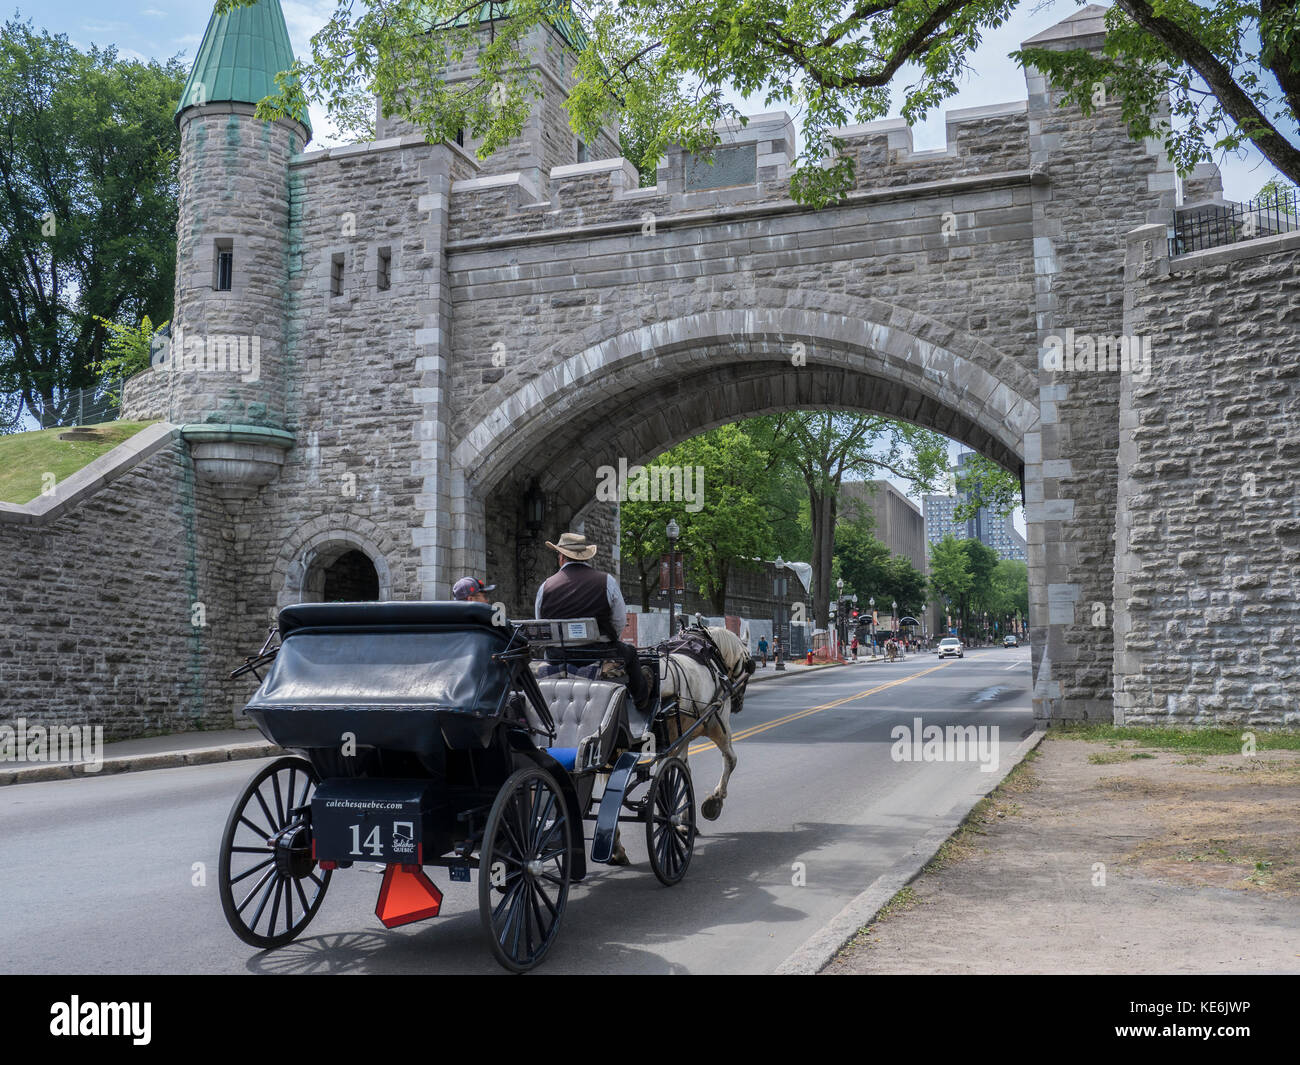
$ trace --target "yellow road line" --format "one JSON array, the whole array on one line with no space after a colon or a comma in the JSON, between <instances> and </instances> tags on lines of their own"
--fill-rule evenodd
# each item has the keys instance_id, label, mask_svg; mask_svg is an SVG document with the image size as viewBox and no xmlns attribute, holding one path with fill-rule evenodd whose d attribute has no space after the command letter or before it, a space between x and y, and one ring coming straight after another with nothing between
<instances>
[{"instance_id":1,"label":"yellow road line","mask_svg":"<svg viewBox=\"0 0 1300 1065\"><path fill-rule=\"evenodd\" d=\"M832 702L795 712L763 724L746 728L733 733L732 743L761 733L773 728L867 697L934 672L951 665L949 661L918 673L891 681ZM691 745L688 750L688 754L696 754L713 747L712 741L704 740Z\"/></svg>"}]
</instances>

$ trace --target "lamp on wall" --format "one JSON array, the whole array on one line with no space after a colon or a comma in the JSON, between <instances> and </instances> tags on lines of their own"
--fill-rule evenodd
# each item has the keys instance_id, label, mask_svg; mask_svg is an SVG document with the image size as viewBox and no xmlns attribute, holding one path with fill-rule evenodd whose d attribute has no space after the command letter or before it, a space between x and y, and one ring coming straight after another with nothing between
<instances>
[{"instance_id":1,"label":"lamp on wall","mask_svg":"<svg viewBox=\"0 0 1300 1065\"><path fill-rule=\"evenodd\" d=\"M536 536L543 526L545 515L545 496L535 478L527 486L524 498L524 505L525 523L530 533Z\"/></svg>"},{"instance_id":2,"label":"lamp on wall","mask_svg":"<svg viewBox=\"0 0 1300 1065\"><path fill-rule=\"evenodd\" d=\"M522 528L518 529L516 537L516 578L517 602L524 607L529 603L528 593L534 583L537 562L539 534L544 525L546 512L546 498L535 477L527 484L522 497Z\"/></svg>"}]
</instances>

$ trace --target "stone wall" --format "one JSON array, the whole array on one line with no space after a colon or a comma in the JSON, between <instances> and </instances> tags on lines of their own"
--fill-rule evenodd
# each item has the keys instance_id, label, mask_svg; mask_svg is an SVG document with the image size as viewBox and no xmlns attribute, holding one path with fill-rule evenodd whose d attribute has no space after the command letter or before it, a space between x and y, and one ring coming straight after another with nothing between
<instances>
[{"instance_id":1,"label":"stone wall","mask_svg":"<svg viewBox=\"0 0 1300 1065\"><path fill-rule=\"evenodd\" d=\"M1026 438L1025 483L1035 715L1040 719L1111 719L1113 521L1116 505L1119 375L1039 369L1038 380L1040 427ZM1046 179L1036 184L1033 212L1037 348L1040 353L1048 338L1073 330L1079 335L1114 336L1123 332L1123 299L1120 278L1127 233L1136 226L1173 218L1175 175L1159 144L1130 140L1116 100L1083 117L1077 105L1061 108L1061 95L1039 72L1028 71L1030 163ZM1025 43L1038 46L1100 49L1104 42L1104 10L1090 8Z\"/></svg>"},{"instance_id":2,"label":"stone wall","mask_svg":"<svg viewBox=\"0 0 1300 1065\"><path fill-rule=\"evenodd\" d=\"M1262 239L1169 259L1165 226L1152 225L1131 233L1128 248L1125 329L1151 339L1153 370L1145 376L1123 378L1119 459L1121 507L1117 516L1115 699L1116 723L1296 727L1300 722L1300 495L1297 491L1296 460L1300 452L1300 233Z\"/></svg>"},{"instance_id":3,"label":"stone wall","mask_svg":"<svg viewBox=\"0 0 1300 1065\"><path fill-rule=\"evenodd\" d=\"M6 561L0 582L0 722L25 718L29 724L103 725L106 740L164 732L231 727L234 709L246 693L226 675L253 647L239 641L233 611L240 574L228 566L222 507L195 477L187 448L174 431L161 426L162 447L123 471L111 471L112 480L49 521L20 520L17 507L0 516L0 550ZM118 457L111 452L96 462L110 471Z\"/></svg>"}]
</instances>

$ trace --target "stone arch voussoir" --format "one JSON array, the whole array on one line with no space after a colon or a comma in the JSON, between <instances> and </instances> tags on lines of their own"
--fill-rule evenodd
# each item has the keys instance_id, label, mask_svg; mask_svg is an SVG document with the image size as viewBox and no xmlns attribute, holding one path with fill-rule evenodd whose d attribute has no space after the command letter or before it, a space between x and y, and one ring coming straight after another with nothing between
<instances>
[{"instance_id":1,"label":"stone arch voussoir","mask_svg":"<svg viewBox=\"0 0 1300 1065\"><path fill-rule=\"evenodd\" d=\"M700 299L667 300L655 321L633 321L626 315L591 326L553 345L535 361L548 368L527 381L507 376L472 407L470 426L453 450L452 462L470 484L483 489L504 477L539 435L560 424L577 406L625 389L629 382L684 373L718 356L707 349L734 344L750 348L771 360L782 359L802 342L810 359L838 360L846 368L906 385L972 421L1023 459L1023 438L1038 422L1036 382L1024 366L978 339L900 306L813 290L760 290L759 296L773 296L770 306L700 308Z\"/></svg>"},{"instance_id":2,"label":"stone arch voussoir","mask_svg":"<svg viewBox=\"0 0 1300 1065\"><path fill-rule=\"evenodd\" d=\"M395 547L391 536L373 522L353 515L319 517L304 523L287 538L276 559L273 569L273 585L277 591L277 609L303 600L313 568L327 565L348 551L360 550L372 561L379 580L379 600L384 601L393 599L393 581L389 560Z\"/></svg>"}]
</instances>

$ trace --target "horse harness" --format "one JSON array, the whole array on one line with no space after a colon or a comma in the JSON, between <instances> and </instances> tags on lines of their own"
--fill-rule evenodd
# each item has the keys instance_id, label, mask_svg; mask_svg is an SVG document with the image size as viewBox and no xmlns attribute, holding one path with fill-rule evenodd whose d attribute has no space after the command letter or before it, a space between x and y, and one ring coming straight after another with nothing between
<instances>
[{"instance_id":1,"label":"horse harness","mask_svg":"<svg viewBox=\"0 0 1300 1065\"><path fill-rule=\"evenodd\" d=\"M656 648L659 653L666 656L680 654L693 659L706 667L731 699L731 714L735 715L742 710L745 691L749 678L756 668L752 659L746 662L744 675L738 680L732 680L727 666L716 643L704 627L694 626L684 630L678 635L660 643Z\"/></svg>"}]
</instances>

